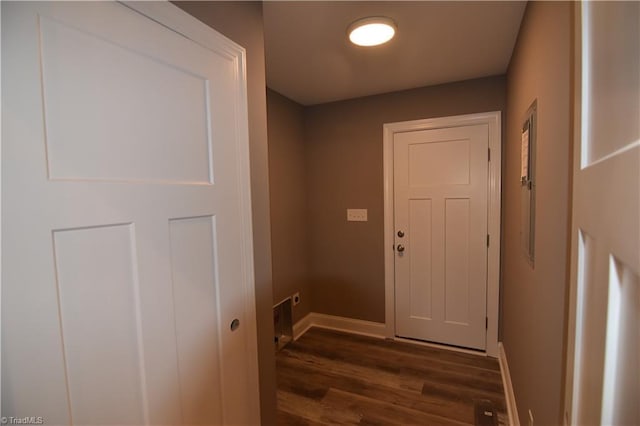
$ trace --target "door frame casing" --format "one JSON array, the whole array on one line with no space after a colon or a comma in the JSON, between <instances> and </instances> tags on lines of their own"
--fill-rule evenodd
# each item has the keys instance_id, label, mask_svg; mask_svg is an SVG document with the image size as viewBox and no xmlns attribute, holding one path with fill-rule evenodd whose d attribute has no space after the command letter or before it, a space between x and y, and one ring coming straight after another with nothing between
<instances>
[{"instance_id":1,"label":"door frame casing","mask_svg":"<svg viewBox=\"0 0 640 426\"><path fill-rule=\"evenodd\" d=\"M490 239L487 256L487 314L486 355L498 358L498 339L500 278L501 210L501 111L481 113L389 123L383 124L384 210L385 306L385 337L395 339L395 253L393 248L394 242L394 175L393 140L396 133L466 126L484 124L488 124L488 140L490 152L490 160L488 164L488 204L487 228Z\"/></svg>"}]
</instances>

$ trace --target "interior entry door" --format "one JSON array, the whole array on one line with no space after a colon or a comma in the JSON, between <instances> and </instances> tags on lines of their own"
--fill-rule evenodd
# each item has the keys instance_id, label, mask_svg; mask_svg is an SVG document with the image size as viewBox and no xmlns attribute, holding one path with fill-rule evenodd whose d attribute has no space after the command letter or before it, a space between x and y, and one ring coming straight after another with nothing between
<instances>
[{"instance_id":1,"label":"interior entry door","mask_svg":"<svg viewBox=\"0 0 640 426\"><path fill-rule=\"evenodd\" d=\"M2 264L2 417L39 416L45 424L258 424L257 369L250 221L246 103L243 50L167 2L134 6L157 15L152 19L127 6L116 2L2 3ZM198 42L181 34L191 30Z\"/></svg>"},{"instance_id":2,"label":"interior entry door","mask_svg":"<svg viewBox=\"0 0 640 426\"><path fill-rule=\"evenodd\" d=\"M565 425L640 425L640 280L640 2L581 2L574 5L575 77L576 106L574 112L574 136L571 285L565 398Z\"/></svg>"},{"instance_id":3,"label":"interior entry door","mask_svg":"<svg viewBox=\"0 0 640 426\"><path fill-rule=\"evenodd\" d=\"M487 237L488 153L488 124L394 133L394 196L396 332L398 336L484 350L486 346Z\"/></svg>"}]
</instances>

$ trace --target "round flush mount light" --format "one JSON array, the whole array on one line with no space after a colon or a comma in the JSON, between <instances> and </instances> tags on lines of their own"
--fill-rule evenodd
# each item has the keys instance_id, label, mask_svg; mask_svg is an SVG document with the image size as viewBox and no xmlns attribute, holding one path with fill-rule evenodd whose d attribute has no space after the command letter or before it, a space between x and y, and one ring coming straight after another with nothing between
<instances>
[{"instance_id":1,"label":"round flush mount light","mask_svg":"<svg viewBox=\"0 0 640 426\"><path fill-rule=\"evenodd\" d=\"M349 26L348 31L349 38L352 43L361 46L375 46L383 44L387 42L393 38L397 29L395 22L392 19L384 17L368 17L356 21Z\"/></svg>"}]
</instances>

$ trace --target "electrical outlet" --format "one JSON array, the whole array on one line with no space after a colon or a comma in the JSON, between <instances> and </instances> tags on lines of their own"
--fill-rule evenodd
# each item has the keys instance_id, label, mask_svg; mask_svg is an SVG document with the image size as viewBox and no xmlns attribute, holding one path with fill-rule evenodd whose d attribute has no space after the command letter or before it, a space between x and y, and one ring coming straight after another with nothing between
<instances>
[{"instance_id":1,"label":"electrical outlet","mask_svg":"<svg viewBox=\"0 0 640 426\"><path fill-rule=\"evenodd\" d=\"M367 213L368 213L367 209L347 209L347 221L361 221L365 222L368 221Z\"/></svg>"},{"instance_id":2,"label":"electrical outlet","mask_svg":"<svg viewBox=\"0 0 640 426\"><path fill-rule=\"evenodd\" d=\"M295 306L299 304L301 300L300 297L300 293L298 292L292 296L293 306Z\"/></svg>"},{"instance_id":3,"label":"electrical outlet","mask_svg":"<svg viewBox=\"0 0 640 426\"><path fill-rule=\"evenodd\" d=\"M534 418L531 409L529 409L528 412L528 426L533 426L534 424Z\"/></svg>"}]
</instances>

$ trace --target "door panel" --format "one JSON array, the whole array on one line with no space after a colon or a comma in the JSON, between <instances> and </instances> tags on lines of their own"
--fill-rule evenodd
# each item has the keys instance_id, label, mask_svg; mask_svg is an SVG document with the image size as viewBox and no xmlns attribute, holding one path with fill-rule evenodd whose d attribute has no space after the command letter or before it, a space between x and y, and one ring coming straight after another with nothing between
<instances>
[{"instance_id":1,"label":"door panel","mask_svg":"<svg viewBox=\"0 0 640 426\"><path fill-rule=\"evenodd\" d=\"M445 255L445 303L444 322L469 325L469 287L470 283L469 266L470 255L469 250L469 244L470 232L469 228L470 220L470 207L469 199L445 199L445 241L444 245Z\"/></svg>"},{"instance_id":2,"label":"door panel","mask_svg":"<svg viewBox=\"0 0 640 426\"><path fill-rule=\"evenodd\" d=\"M414 131L394 134L394 189L395 229L406 234L401 237L396 234L395 243L404 247L404 251L396 251L395 264L396 310L396 333L400 336L481 349L486 346L486 331L485 327L487 276L487 172L488 128L486 124L451 128Z\"/></svg>"},{"instance_id":3,"label":"door panel","mask_svg":"<svg viewBox=\"0 0 640 426\"><path fill-rule=\"evenodd\" d=\"M185 424L222 424L220 384L219 322L217 314L218 297L216 289L218 287L215 218L210 216L197 218L177 219L169 221L172 278L175 314L178 366L180 373L180 393L182 406L183 420Z\"/></svg>"},{"instance_id":4,"label":"door panel","mask_svg":"<svg viewBox=\"0 0 640 426\"><path fill-rule=\"evenodd\" d=\"M409 201L409 226L411 230L412 240L411 250L414 257L423 260L419 262L411 262L410 267L410 316L418 318L431 319L433 315L432 299L431 295L433 291L432 262L432 250L433 242L431 229L432 225L432 201L428 199L413 199Z\"/></svg>"},{"instance_id":5,"label":"door panel","mask_svg":"<svg viewBox=\"0 0 640 426\"><path fill-rule=\"evenodd\" d=\"M145 418L144 407L144 380L140 323L139 284L135 268L135 245L133 224L54 231L53 236L58 290L62 348L66 362L69 397L74 418L84 423L142 424ZM107 365L103 363L105 353L110 357Z\"/></svg>"},{"instance_id":6,"label":"door panel","mask_svg":"<svg viewBox=\"0 0 640 426\"><path fill-rule=\"evenodd\" d=\"M256 354L250 349L255 338L252 280L251 237L247 215L248 182L245 95L242 50L169 4L143 5L148 14L157 7L159 17L151 19L125 5L113 2L77 3L2 3L3 114L2 143L2 259L2 416L42 416L47 424L255 424L260 415L246 408L257 406ZM158 22L171 19L204 32L206 42L197 42ZM241 326L233 332L228 325L236 318Z\"/></svg>"},{"instance_id":7,"label":"door panel","mask_svg":"<svg viewBox=\"0 0 640 426\"><path fill-rule=\"evenodd\" d=\"M95 23L96 19L90 19L91 28L81 31L66 23L40 16L43 96L50 178L58 179L134 180L184 182L210 182L209 151L210 147L207 66L214 66L205 49L186 40L179 41L182 48L203 56L190 64L188 57L178 61L160 56L149 56L143 44L131 39L121 40L112 34L118 29Z\"/></svg>"},{"instance_id":8,"label":"door panel","mask_svg":"<svg viewBox=\"0 0 640 426\"><path fill-rule=\"evenodd\" d=\"M426 186L448 184L469 184L469 140L453 140L451 141L442 141L426 143L413 143L409 145L409 185L413 187L420 186Z\"/></svg>"}]
</instances>

